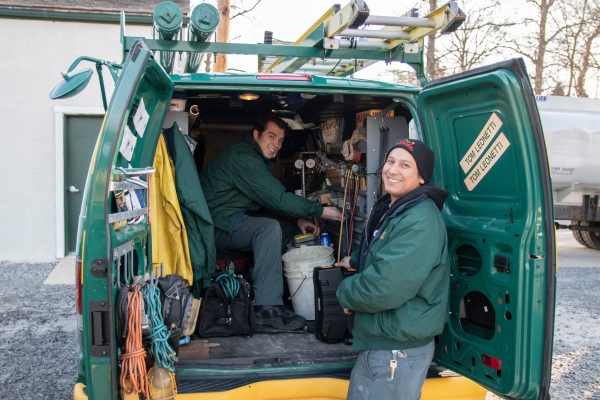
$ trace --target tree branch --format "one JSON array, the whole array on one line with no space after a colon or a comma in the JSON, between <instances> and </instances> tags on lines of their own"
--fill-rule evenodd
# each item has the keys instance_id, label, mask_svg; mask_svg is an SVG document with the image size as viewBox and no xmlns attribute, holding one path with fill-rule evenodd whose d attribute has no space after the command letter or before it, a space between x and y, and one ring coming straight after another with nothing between
<instances>
[{"instance_id":1,"label":"tree branch","mask_svg":"<svg viewBox=\"0 0 600 400\"><path fill-rule=\"evenodd\" d=\"M239 16L243 15L252 11L262 0L257 0L257 1L250 9L246 9L231 16L230 19L231 20Z\"/></svg>"}]
</instances>

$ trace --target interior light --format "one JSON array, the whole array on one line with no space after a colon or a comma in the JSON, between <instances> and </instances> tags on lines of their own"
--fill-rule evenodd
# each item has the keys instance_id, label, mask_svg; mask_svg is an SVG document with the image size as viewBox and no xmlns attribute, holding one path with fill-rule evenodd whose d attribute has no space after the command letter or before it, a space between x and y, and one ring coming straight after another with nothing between
<instances>
[{"instance_id":1,"label":"interior light","mask_svg":"<svg viewBox=\"0 0 600 400\"><path fill-rule=\"evenodd\" d=\"M260 97L259 96L258 94L250 93L242 93L237 97L241 100L256 100Z\"/></svg>"}]
</instances>

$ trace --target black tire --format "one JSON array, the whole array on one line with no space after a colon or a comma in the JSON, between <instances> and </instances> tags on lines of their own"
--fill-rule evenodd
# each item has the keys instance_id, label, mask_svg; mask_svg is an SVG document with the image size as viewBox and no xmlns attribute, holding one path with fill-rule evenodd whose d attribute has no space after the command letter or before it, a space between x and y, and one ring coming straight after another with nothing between
<instances>
[{"instance_id":1,"label":"black tire","mask_svg":"<svg viewBox=\"0 0 600 400\"><path fill-rule=\"evenodd\" d=\"M600 232L584 231L580 231L582 239L588 244L588 247L596 250L600 250ZM589 226L600 227L600 223L596 222L581 221L581 226Z\"/></svg>"},{"instance_id":2,"label":"black tire","mask_svg":"<svg viewBox=\"0 0 600 400\"><path fill-rule=\"evenodd\" d=\"M572 230L572 233L577 242L584 246L588 248L592 248L591 247L582 236L582 231L576 230ZM576 220L570 222L573 224L571 225L576 226L580 225L580 221L574 221Z\"/></svg>"}]
</instances>

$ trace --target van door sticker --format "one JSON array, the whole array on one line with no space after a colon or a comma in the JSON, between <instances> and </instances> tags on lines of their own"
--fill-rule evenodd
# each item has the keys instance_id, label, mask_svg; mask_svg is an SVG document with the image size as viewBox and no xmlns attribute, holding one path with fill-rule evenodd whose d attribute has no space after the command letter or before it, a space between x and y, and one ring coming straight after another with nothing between
<instances>
[{"instance_id":1,"label":"van door sticker","mask_svg":"<svg viewBox=\"0 0 600 400\"><path fill-rule=\"evenodd\" d=\"M131 131L129 127L125 124L124 132L122 140L120 147L120 152L127 161L131 161L132 155L136 144L137 138Z\"/></svg>"},{"instance_id":2,"label":"van door sticker","mask_svg":"<svg viewBox=\"0 0 600 400\"><path fill-rule=\"evenodd\" d=\"M145 107L143 98L142 98L139 105L133 118L134 125L136 130L140 137L143 137L149 119L149 115Z\"/></svg>"},{"instance_id":3,"label":"van door sticker","mask_svg":"<svg viewBox=\"0 0 600 400\"><path fill-rule=\"evenodd\" d=\"M482 153L488 146L502 125L502 122L495 112L491 116L469 150L467 152L462 159L460 163L464 173L468 172L479 158Z\"/></svg>"},{"instance_id":4,"label":"van door sticker","mask_svg":"<svg viewBox=\"0 0 600 400\"><path fill-rule=\"evenodd\" d=\"M510 145L510 143L507 139L504 133L500 133L498 139L492 144L487 152L483 155L478 163L467 176L467 177L464 181L469 191L472 191L499 159Z\"/></svg>"}]
</instances>

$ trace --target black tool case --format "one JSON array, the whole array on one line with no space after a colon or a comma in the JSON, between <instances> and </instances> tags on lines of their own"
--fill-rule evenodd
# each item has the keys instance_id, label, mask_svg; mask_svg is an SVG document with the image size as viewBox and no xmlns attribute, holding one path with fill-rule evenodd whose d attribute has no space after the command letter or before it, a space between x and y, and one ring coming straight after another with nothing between
<instances>
[{"instance_id":1,"label":"black tool case","mask_svg":"<svg viewBox=\"0 0 600 400\"><path fill-rule=\"evenodd\" d=\"M334 267L315 267L313 273L313 279L315 294L315 334L318 339L330 343L336 343L342 340L351 341L351 335L348 329L348 323L350 315L344 313L343 308L338 301L336 295L336 290L343 279L354 274L354 271L350 271L344 268Z\"/></svg>"}]
</instances>

